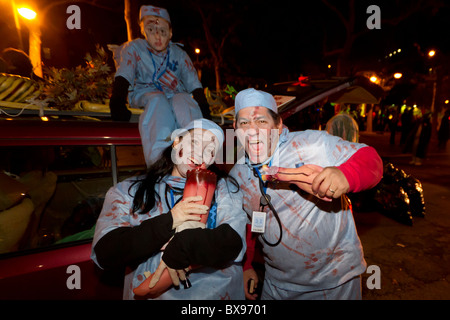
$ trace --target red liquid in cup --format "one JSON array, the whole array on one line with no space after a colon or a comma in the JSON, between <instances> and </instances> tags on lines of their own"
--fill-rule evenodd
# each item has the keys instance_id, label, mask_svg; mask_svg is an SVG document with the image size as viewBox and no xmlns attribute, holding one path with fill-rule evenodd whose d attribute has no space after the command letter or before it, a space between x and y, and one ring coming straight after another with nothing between
<instances>
[{"instance_id":1,"label":"red liquid in cup","mask_svg":"<svg viewBox=\"0 0 450 320\"><path fill-rule=\"evenodd\" d=\"M184 198L201 195L204 200L196 202L196 203L205 205L209 207L211 206L213 196L215 191L217 180L216 174L200 166L195 169L187 171L187 177L183 197ZM201 222L205 224L209 215L201 215Z\"/></svg>"}]
</instances>

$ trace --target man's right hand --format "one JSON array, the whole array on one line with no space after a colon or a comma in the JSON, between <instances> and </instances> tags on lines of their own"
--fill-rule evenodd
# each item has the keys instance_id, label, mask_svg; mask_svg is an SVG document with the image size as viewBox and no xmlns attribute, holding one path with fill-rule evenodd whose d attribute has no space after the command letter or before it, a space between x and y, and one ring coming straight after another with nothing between
<instances>
[{"instance_id":1,"label":"man's right hand","mask_svg":"<svg viewBox=\"0 0 450 320\"><path fill-rule=\"evenodd\" d=\"M243 272L244 286L245 295L247 299L252 300L256 300L258 296L255 292L254 289L256 289L259 281L258 278L257 274L255 270L251 268L252 269L248 269ZM249 285L252 280L253 282L253 286L252 284L253 292L250 292L250 285Z\"/></svg>"}]
</instances>

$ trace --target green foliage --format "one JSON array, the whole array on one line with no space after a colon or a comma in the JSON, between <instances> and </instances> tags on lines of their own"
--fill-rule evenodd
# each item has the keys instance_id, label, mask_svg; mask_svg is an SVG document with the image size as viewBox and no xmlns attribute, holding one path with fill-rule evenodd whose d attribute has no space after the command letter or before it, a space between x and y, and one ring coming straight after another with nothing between
<instances>
[{"instance_id":1,"label":"green foliage","mask_svg":"<svg viewBox=\"0 0 450 320\"><path fill-rule=\"evenodd\" d=\"M234 87L229 85L230 84L227 84L226 89L223 91L228 95L234 100L237 94L238 93Z\"/></svg>"},{"instance_id":2,"label":"green foliage","mask_svg":"<svg viewBox=\"0 0 450 320\"><path fill-rule=\"evenodd\" d=\"M45 69L46 81L41 98L46 100L53 106L61 110L72 110L78 101L85 100L95 103L104 104L106 99L109 99L111 93L114 75L111 71L110 67L107 63L108 56L103 48L97 46L96 54L93 58L89 52L85 57L86 63L83 67L81 65L71 69L65 68L59 69L52 67Z\"/></svg>"}]
</instances>

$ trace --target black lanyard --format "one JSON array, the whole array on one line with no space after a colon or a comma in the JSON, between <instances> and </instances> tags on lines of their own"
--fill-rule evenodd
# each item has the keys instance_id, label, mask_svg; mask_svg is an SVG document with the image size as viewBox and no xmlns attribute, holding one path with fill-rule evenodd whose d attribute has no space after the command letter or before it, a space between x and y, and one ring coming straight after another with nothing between
<instances>
[{"instance_id":1,"label":"black lanyard","mask_svg":"<svg viewBox=\"0 0 450 320\"><path fill-rule=\"evenodd\" d=\"M280 233L279 239L274 243L271 243L266 240L263 233L261 236L264 242L268 245L272 247L274 247L278 245L281 241L282 237L282 225L280 219L276 210L273 206L271 202L271 199L269 195L267 195L266 190L267 188L261 178L259 171L256 167L252 166L253 168L253 172L255 177L257 177L259 184L259 189L261 194L260 201L261 206L268 206L272 212L278 224Z\"/></svg>"}]
</instances>

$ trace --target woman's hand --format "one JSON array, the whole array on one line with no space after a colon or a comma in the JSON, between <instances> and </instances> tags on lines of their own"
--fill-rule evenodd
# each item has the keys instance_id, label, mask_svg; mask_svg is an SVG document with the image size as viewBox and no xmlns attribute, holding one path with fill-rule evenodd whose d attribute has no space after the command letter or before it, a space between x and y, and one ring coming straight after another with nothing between
<instances>
[{"instance_id":1,"label":"woman's hand","mask_svg":"<svg viewBox=\"0 0 450 320\"><path fill-rule=\"evenodd\" d=\"M196 215L201 214L208 214L209 207L205 205L194 203L202 200L202 196L195 196L193 197L189 197L181 201L174 206L171 210L172 217L173 221L173 225L172 228L174 229L186 221L200 221L201 218Z\"/></svg>"},{"instance_id":2,"label":"woman's hand","mask_svg":"<svg viewBox=\"0 0 450 320\"><path fill-rule=\"evenodd\" d=\"M187 280L186 273L189 270L176 270L168 267L162 259L158 267L153 274L149 286L150 289L154 287L158 282L160 279L162 274L167 267L167 269L171 279L174 286L178 287L180 283L180 279L183 283Z\"/></svg>"}]
</instances>

